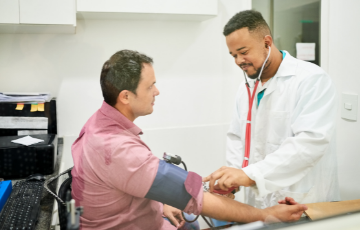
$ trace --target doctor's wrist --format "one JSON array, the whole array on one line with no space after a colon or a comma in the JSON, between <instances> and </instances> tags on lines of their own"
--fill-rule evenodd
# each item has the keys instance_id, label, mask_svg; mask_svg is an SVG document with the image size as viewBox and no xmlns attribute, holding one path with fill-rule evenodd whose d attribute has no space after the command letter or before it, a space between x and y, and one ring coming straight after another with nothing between
<instances>
[{"instance_id":1,"label":"doctor's wrist","mask_svg":"<svg viewBox=\"0 0 360 230\"><path fill-rule=\"evenodd\" d=\"M243 186L248 187L252 186L256 184L256 182L249 177L243 169L240 169L241 172L240 177L240 182L241 180L240 186Z\"/></svg>"}]
</instances>

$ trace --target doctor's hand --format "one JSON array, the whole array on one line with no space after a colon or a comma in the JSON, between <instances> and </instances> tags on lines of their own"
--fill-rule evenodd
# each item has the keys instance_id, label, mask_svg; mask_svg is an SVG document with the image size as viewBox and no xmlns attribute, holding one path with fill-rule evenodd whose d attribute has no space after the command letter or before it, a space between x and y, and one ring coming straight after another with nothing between
<instances>
[{"instance_id":1,"label":"doctor's hand","mask_svg":"<svg viewBox=\"0 0 360 230\"><path fill-rule=\"evenodd\" d=\"M169 219L172 224L178 228L182 227L185 223L185 221L182 216L181 212L182 211L171 206L164 204L163 207L163 213L165 217Z\"/></svg>"},{"instance_id":2,"label":"doctor's hand","mask_svg":"<svg viewBox=\"0 0 360 230\"><path fill-rule=\"evenodd\" d=\"M243 170L224 166L219 169L208 176L203 178L203 182L208 182L209 180L209 188L211 193L215 189L227 190L233 187L245 186L247 187L255 184L255 181L251 180L244 172ZM218 183L215 185L216 179Z\"/></svg>"}]
</instances>

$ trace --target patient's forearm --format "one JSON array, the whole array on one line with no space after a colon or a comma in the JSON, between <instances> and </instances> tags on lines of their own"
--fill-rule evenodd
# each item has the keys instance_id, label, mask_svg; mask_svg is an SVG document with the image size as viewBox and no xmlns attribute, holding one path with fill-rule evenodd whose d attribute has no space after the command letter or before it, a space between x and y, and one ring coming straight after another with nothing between
<instances>
[{"instance_id":1,"label":"patient's forearm","mask_svg":"<svg viewBox=\"0 0 360 230\"><path fill-rule=\"evenodd\" d=\"M207 216L220 220L242 222L251 222L265 219L267 215L265 210L258 209L253 207L246 204L241 203L234 200L216 195L206 192L204 192L203 202L203 206L201 214Z\"/></svg>"}]
</instances>

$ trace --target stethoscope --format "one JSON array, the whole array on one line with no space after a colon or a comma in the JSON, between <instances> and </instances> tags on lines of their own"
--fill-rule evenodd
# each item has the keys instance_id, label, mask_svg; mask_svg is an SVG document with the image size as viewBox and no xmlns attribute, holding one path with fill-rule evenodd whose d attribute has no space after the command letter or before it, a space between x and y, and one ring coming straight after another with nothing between
<instances>
[{"instance_id":1,"label":"stethoscope","mask_svg":"<svg viewBox=\"0 0 360 230\"><path fill-rule=\"evenodd\" d=\"M249 84L247 80L246 74L243 70L245 80L245 84L247 89L249 101L249 109L247 117L246 126L245 145L244 159L243 161L242 168L244 168L248 166L249 159L250 155L251 135L251 125L252 113L252 109L253 103L258 85L260 81L264 66L268 59L270 55L271 51L271 47L269 45L269 51L267 57L264 62L258 77L256 80L255 86L253 91L251 95L250 91L250 87Z\"/></svg>"},{"instance_id":2,"label":"stethoscope","mask_svg":"<svg viewBox=\"0 0 360 230\"><path fill-rule=\"evenodd\" d=\"M247 117L246 131L245 146L245 151L244 158L242 166L242 168L244 168L248 166L248 164L250 153L251 130L251 125L252 107L257 88L258 85L260 81L264 66L270 56L271 50L270 46L267 47L269 47L269 51L267 57L264 62L262 66L261 70L255 84L254 90L252 94L250 92L250 86L247 80L247 78L245 72L243 71L246 83L245 84L247 89L249 101L249 109ZM222 189L216 190L214 188L213 192L216 193L224 195L229 193L233 191L236 187L232 187L226 191L220 190Z\"/></svg>"}]
</instances>

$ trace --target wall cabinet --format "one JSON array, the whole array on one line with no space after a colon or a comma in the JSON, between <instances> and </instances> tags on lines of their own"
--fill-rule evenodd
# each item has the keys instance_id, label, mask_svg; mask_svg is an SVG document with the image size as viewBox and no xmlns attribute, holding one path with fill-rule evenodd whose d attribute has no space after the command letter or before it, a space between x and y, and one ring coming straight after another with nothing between
<instances>
[{"instance_id":1,"label":"wall cabinet","mask_svg":"<svg viewBox=\"0 0 360 230\"><path fill-rule=\"evenodd\" d=\"M75 33L76 29L76 19L119 19L152 20L191 20L202 21L217 16L218 6L218 0L76 0L0 0L0 33Z\"/></svg>"},{"instance_id":2,"label":"wall cabinet","mask_svg":"<svg viewBox=\"0 0 360 230\"><path fill-rule=\"evenodd\" d=\"M0 0L0 23L17 24L19 23L19 2L16 0Z\"/></svg>"},{"instance_id":3,"label":"wall cabinet","mask_svg":"<svg viewBox=\"0 0 360 230\"><path fill-rule=\"evenodd\" d=\"M0 0L0 33L75 33L76 19L76 5L75 0Z\"/></svg>"},{"instance_id":4,"label":"wall cabinet","mask_svg":"<svg viewBox=\"0 0 360 230\"><path fill-rule=\"evenodd\" d=\"M123 19L159 19L164 20L168 19L191 20L205 20L216 16L217 12L218 0L137 0L77 0L77 19L117 19L115 18Z\"/></svg>"}]
</instances>

